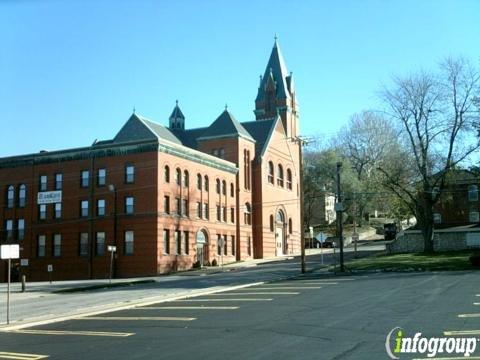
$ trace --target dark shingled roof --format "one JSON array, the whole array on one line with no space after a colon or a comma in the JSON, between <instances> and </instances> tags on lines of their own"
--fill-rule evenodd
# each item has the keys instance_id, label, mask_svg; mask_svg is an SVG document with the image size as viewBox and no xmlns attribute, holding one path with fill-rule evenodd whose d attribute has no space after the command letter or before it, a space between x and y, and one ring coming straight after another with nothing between
<instances>
[{"instance_id":1,"label":"dark shingled roof","mask_svg":"<svg viewBox=\"0 0 480 360\"><path fill-rule=\"evenodd\" d=\"M242 125L252 136L256 142L255 150L256 148L256 158L259 158L271 132L273 127L276 122L275 119L271 119L267 120L246 122L241 123Z\"/></svg>"},{"instance_id":2,"label":"dark shingled roof","mask_svg":"<svg viewBox=\"0 0 480 360\"><path fill-rule=\"evenodd\" d=\"M248 131L235 119L231 113L226 110L224 110L220 116L209 126L201 136L197 138L197 141L207 139L218 137L233 136L240 136L249 139L253 141L254 140Z\"/></svg>"},{"instance_id":3,"label":"dark shingled roof","mask_svg":"<svg viewBox=\"0 0 480 360\"><path fill-rule=\"evenodd\" d=\"M178 105L178 100L175 107L176 108L174 108L170 117L170 119L181 118L181 119L185 119L184 115L183 114Z\"/></svg>"},{"instance_id":4,"label":"dark shingled roof","mask_svg":"<svg viewBox=\"0 0 480 360\"><path fill-rule=\"evenodd\" d=\"M277 93L276 94L279 99L284 99L290 97L290 93L289 88L287 85L287 78L289 75L282 55L276 40L275 41L274 46L271 53L266 69L259 88L256 100L257 101L264 99L266 86L271 73L276 84ZM289 78L288 82L292 81Z\"/></svg>"},{"instance_id":5,"label":"dark shingled roof","mask_svg":"<svg viewBox=\"0 0 480 360\"><path fill-rule=\"evenodd\" d=\"M183 145L188 147L194 149L198 150L198 146L197 139L200 136L206 131L207 127L201 127L203 128L199 128L184 130L173 130L173 132L177 138L181 141Z\"/></svg>"},{"instance_id":6,"label":"dark shingled roof","mask_svg":"<svg viewBox=\"0 0 480 360\"><path fill-rule=\"evenodd\" d=\"M181 141L169 130L160 124L155 123L136 114L133 114L117 134L113 140L114 143L142 140L147 140L164 139L175 143L181 145Z\"/></svg>"}]
</instances>

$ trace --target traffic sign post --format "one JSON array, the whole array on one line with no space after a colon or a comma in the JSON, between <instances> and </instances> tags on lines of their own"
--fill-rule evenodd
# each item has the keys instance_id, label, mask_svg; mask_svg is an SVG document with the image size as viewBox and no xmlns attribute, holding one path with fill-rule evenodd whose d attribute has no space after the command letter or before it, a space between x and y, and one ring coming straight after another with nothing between
<instances>
[{"instance_id":1,"label":"traffic sign post","mask_svg":"<svg viewBox=\"0 0 480 360\"><path fill-rule=\"evenodd\" d=\"M0 245L0 257L2 260L5 259L8 261L8 267L7 276L8 276L7 283L7 325L9 324L10 316L9 317L10 310L9 312L10 306L10 293L11 271L11 259L19 259L19 244L10 244L8 245Z\"/></svg>"},{"instance_id":2,"label":"traffic sign post","mask_svg":"<svg viewBox=\"0 0 480 360\"><path fill-rule=\"evenodd\" d=\"M321 265L324 265L323 250L323 244L327 237L324 233L320 232L321 233L317 234L316 239L320 242L321 256Z\"/></svg>"},{"instance_id":3,"label":"traffic sign post","mask_svg":"<svg viewBox=\"0 0 480 360\"><path fill-rule=\"evenodd\" d=\"M49 264L48 266L47 264L47 271L49 275L49 283L52 284L52 277L53 269L53 265Z\"/></svg>"},{"instance_id":4,"label":"traffic sign post","mask_svg":"<svg viewBox=\"0 0 480 360\"><path fill-rule=\"evenodd\" d=\"M218 241L220 242L218 244L220 248L221 260L221 266L223 272L223 263L224 247L225 243L224 238L220 238Z\"/></svg>"},{"instance_id":5,"label":"traffic sign post","mask_svg":"<svg viewBox=\"0 0 480 360\"><path fill-rule=\"evenodd\" d=\"M116 252L116 246L108 246L108 250L111 254L110 261L110 266L109 283L111 284L113 268L114 253Z\"/></svg>"}]
</instances>

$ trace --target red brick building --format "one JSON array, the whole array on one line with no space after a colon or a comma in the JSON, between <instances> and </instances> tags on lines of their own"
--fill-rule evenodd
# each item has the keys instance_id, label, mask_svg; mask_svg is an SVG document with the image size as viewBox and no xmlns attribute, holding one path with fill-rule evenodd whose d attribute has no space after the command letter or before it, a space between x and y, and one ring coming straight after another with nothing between
<instances>
[{"instance_id":1,"label":"red brick building","mask_svg":"<svg viewBox=\"0 0 480 360\"><path fill-rule=\"evenodd\" d=\"M261 81L255 103L255 120L239 123L226 108L210 126L196 129L186 129L187 121L177 103L170 117L167 127L134 113L112 140L100 141L86 147L10 157L0 159L0 209L1 243L20 243L20 259L13 262L13 275L26 274L29 280L48 280L47 266L53 265L53 279L105 278L109 275L110 257L109 246L115 246L114 277L144 276L191 268L195 263L202 265L296 253L300 251L300 191L299 174L298 109L292 75L288 72L276 41ZM0 278L6 280L6 261L0 268Z\"/></svg>"}]
</instances>

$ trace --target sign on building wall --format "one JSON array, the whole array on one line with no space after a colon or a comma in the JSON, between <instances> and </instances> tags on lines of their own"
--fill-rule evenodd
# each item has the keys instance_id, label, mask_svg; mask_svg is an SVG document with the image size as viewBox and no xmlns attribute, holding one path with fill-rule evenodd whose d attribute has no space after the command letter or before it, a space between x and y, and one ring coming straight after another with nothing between
<instances>
[{"instance_id":1,"label":"sign on building wall","mask_svg":"<svg viewBox=\"0 0 480 360\"><path fill-rule=\"evenodd\" d=\"M49 204L58 203L62 202L62 191L49 191L45 192L39 192L37 198L37 203L38 205L43 204Z\"/></svg>"}]
</instances>

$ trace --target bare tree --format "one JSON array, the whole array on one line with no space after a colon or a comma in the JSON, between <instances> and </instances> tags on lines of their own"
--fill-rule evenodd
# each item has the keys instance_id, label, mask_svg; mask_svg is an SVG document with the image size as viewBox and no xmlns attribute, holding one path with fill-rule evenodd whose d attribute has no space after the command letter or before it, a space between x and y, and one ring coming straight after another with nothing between
<instances>
[{"instance_id":1,"label":"bare tree","mask_svg":"<svg viewBox=\"0 0 480 360\"><path fill-rule=\"evenodd\" d=\"M377 112L371 111L364 111L352 116L348 124L340 131L336 145L344 158L348 158L352 165L358 180L360 187L355 190L358 194L351 194L356 197L355 215L359 214L360 224L365 213L371 210L380 208L378 192L383 190L380 183L377 168L381 166L390 159L393 153L397 152L399 147L397 131L389 120Z\"/></svg>"},{"instance_id":2,"label":"bare tree","mask_svg":"<svg viewBox=\"0 0 480 360\"><path fill-rule=\"evenodd\" d=\"M385 185L397 195L410 209L415 215L420 226L424 240L426 252L433 252L433 208L445 186L446 177L451 169L467 159L480 146L478 134L479 124L479 112L475 105L475 99L479 94L479 73L471 64L463 59L449 59L442 62L438 73L421 72L404 78L394 78L394 85L382 93L389 117L398 125L404 150L397 153L394 160L395 164L382 164L378 168L384 176Z\"/></svg>"}]
</instances>

